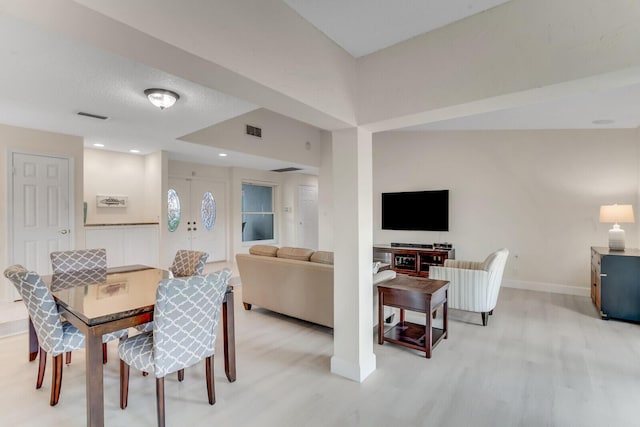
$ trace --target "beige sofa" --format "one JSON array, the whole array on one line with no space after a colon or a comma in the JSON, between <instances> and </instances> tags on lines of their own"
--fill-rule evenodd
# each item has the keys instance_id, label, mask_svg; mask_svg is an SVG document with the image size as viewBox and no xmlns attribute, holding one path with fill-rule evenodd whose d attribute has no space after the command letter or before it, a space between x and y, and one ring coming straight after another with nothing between
<instances>
[{"instance_id":1,"label":"beige sofa","mask_svg":"<svg viewBox=\"0 0 640 427\"><path fill-rule=\"evenodd\" d=\"M333 328L334 307L333 278L333 252L315 251L309 249L260 245L251 246L248 254L237 254L236 259L241 281L243 304L248 311L254 305L289 316ZM374 275L374 284L394 278L396 273L392 271L385 271ZM374 324L377 323L377 308L374 307Z\"/></svg>"}]
</instances>

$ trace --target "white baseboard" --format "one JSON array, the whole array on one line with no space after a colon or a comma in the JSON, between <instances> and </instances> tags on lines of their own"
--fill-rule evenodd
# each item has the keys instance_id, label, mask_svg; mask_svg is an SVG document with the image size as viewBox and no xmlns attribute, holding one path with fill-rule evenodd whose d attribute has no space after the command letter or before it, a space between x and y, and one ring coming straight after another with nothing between
<instances>
[{"instance_id":1,"label":"white baseboard","mask_svg":"<svg viewBox=\"0 0 640 427\"><path fill-rule=\"evenodd\" d=\"M541 282L537 282L517 280L504 280L501 286L512 288L528 290L554 293L590 297L590 290L588 287L576 286L572 286L560 284Z\"/></svg>"},{"instance_id":2,"label":"white baseboard","mask_svg":"<svg viewBox=\"0 0 640 427\"><path fill-rule=\"evenodd\" d=\"M372 352L371 356L367 362L361 365L352 363L343 359L339 358L334 355L331 359L331 373L342 376L351 380L361 383L373 372L376 370L376 356Z\"/></svg>"}]
</instances>

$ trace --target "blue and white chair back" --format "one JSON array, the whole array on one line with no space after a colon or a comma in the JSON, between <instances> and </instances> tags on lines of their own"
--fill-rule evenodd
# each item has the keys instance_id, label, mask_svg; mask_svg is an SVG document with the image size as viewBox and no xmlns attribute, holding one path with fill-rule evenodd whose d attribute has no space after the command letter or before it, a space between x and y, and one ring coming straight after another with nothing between
<instances>
[{"instance_id":1,"label":"blue and white chair back","mask_svg":"<svg viewBox=\"0 0 640 427\"><path fill-rule=\"evenodd\" d=\"M85 271L89 272L99 270L107 270L107 257L105 249L83 249L81 250L57 251L50 254L51 261L54 274L59 273L80 272Z\"/></svg>"}]
</instances>

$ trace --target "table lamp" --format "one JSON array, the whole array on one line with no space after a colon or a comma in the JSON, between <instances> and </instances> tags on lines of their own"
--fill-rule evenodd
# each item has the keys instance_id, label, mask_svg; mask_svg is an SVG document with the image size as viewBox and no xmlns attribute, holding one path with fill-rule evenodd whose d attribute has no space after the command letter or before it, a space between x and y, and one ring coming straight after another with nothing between
<instances>
[{"instance_id":1,"label":"table lamp","mask_svg":"<svg viewBox=\"0 0 640 427\"><path fill-rule=\"evenodd\" d=\"M604 205L600 207L600 223L614 223L613 227L609 231L609 249L616 251L624 251L625 247L625 231L620 227L619 223L635 223L634 218L632 205Z\"/></svg>"}]
</instances>

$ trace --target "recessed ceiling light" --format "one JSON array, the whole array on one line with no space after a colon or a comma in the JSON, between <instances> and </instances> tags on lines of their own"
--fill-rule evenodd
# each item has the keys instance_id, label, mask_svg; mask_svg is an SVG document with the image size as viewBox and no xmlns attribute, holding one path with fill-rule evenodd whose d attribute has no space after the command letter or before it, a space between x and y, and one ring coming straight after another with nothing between
<instances>
[{"instance_id":1,"label":"recessed ceiling light","mask_svg":"<svg viewBox=\"0 0 640 427\"><path fill-rule=\"evenodd\" d=\"M134 153L139 153L140 151L136 149L130 149L129 152Z\"/></svg>"},{"instance_id":2,"label":"recessed ceiling light","mask_svg":"<svg viewBox=\"0 0 640 427\"><path fill-rule=\"evenodd\" d=\"M218 156L221 157L226 157L229 155L225 153L219 153Z\"/></svg>"},{"instance_id":3,"label":"recessed ceiling light","mask_svg":"<svg viewBox=\"0 0 640 427\"><path fill-rule=\"evenodd\" d=\"M93 146L98 147L104 147L104 144L98 143L94 143Z\"/></svg>"},{"instance_id":4,"label":"recessed ceiling light","mask_svg":"<svg viewBox=\"0 0 640 427\"><path fill-rule=\"evenodd\" d=\"M611 124L615 123L615 121L611 119L599 119L597 120L593 120L592 123L598 125L604 125Z\"/></svg>"}]
</instances>

